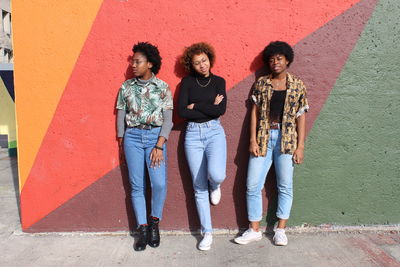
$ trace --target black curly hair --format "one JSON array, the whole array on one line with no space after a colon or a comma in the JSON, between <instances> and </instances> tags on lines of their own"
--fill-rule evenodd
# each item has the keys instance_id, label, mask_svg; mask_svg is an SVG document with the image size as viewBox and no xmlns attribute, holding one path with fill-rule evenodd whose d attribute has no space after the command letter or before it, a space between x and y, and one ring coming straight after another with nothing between
<instances>
[{"instance_id":1,"label":"black curly hair","mask_svg":"<svg viewBox=\"0 0 400 267\"><path fill-rule=\"evenodd\" d=\"M159 51L157 47L147 42L139 42L133 46L132 50L134 53L138 52L142 53L153 66L152 66L151 70L155 75L159 72L161 65L162 58L161 57Z\"/></svg>"},{"instance_id":2,"label":"black curly hair","mask_svg":"<svg viewBox=\"0 0 400 267\"><path fill-rule=\"evenodd\" d=\"M273 41L275 42L270 42L264 49L262 53L262 58L265 65L268 66L269 58L277 54L281 54L285 56L289 63L288 64L288 68L293 61L294 57L294 52L292 48L288 43L281 41Z\"/></svg>"}]
</instances>

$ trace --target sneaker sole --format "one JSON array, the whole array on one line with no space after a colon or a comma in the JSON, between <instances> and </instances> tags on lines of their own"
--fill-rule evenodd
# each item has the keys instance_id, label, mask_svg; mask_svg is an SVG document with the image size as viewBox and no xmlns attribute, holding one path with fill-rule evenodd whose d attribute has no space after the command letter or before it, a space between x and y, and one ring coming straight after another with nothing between
<instances>
[{"instance_id":1,"label":"sneaker sole","mask_svg":"<svg viewBox=\"0 0 400 267\"><path fill-rule=\"evenodd\" d=\"M203 251L207 251L211 249L211 244L210 246L204 247L198 247L199 250Z\"/></svg>"},{"instance_id":2,"label":"sneaker sole","mask_svg":"<svg viewBox=\"0 0 400 267\"><path fill-rule=\"evenodd\" d=\"M289 243L275 243L276 246L285 246Z\"/></svg>"},{"instance_id":3,"label":"sneaker sole","mask_svg":"<svg viewBox=\"0 0 400 267\"><path fill-rule=\"evenodd\" d=\"M221 198L217 201L213 201L210 196L210 203L215 206L219 204L221 200Z\"/></svg>"},{"instance_id":4,"label":"sneaker sole","mask_svg":"<svg viewBox=\"0 0 400 267\"><path fill-rule=\"evenodd\" d=\"M210 203L215 206L219 204L221 202L219 201L216 203L214 203L214 202L210 200Z\"/></svg>"},{"instance_id":5,"label":"sneaker sole","mask_svg":"<svg viewBox=\"0 0 400 267\"><path fill-rule=\"evenodd\" d=\"M262 239L262 236L261 236L256 239L254 239L246 241L237 241L235 238L234 240L237 244L244 245L248 244L252 242L259 241Z\"/></svg>"}]
</instances>

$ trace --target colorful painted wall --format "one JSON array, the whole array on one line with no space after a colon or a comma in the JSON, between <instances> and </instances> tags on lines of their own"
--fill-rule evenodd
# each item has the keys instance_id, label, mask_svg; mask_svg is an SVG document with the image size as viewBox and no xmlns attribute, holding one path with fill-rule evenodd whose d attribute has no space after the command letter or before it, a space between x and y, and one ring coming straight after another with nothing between
<instances>
[{"instance_id":1,"label":"colorful painted wall","mask_svg":"<svg viewBox=\"0 0 400 267\"><path fill-rule=\"evenodd\" d=\"M17 140L15 112L14 82L13 77L13 64L0 64L0 126L1 148L8 148L8 152L9 156L14 157L17 155Z\"/></svg>"},{"instance_id":2,"label":"colorful painted wall","mask_svg":"<svg viewBox=\"0 0 400 267\"><path fill-rule=\"evenodd\" d=\"M217 52L217 59L213 72L227 78L228 110L222 120L228 139L228 175L223 188L222 204L212 208L214 228L234 229L247 227L245 184L248 153L248 94L255 77L263 72L259 53L269 41L285 40L294 46L296 57L290 71L300 77L307 83L311 108L307 118L306 162L295 170L295 198L291 225L311 224L359 225L368 224L400 224L399 197L400 150L397 138L400 122L399 113L400 51L398 18L400 3L396 0L249 1L118 1L106 0L49 2L33 1L13 1L13 20L15 63L15 77L22 226L25 232L56 231L109 231L133 229L135 224L130 203L126 169L120 166L115 129L115 101L120 84L132 75L127 61L133 44L139 41L148 41L157 44L163 57L163 66L158 76L167 82L175 93L179 90L179 82L184 73L177 60L184 47L199 41L207 41L213 44ZM169 169L168 192L162 228L171 230L197 230L199 226L194 200L192 186L183 152L184 122L175 116L175 126L168 142ZM267 220L272 223L275 203L274 175L272 170L267 181L264 205L268 207Z\"/></svg>"}]
</instances>

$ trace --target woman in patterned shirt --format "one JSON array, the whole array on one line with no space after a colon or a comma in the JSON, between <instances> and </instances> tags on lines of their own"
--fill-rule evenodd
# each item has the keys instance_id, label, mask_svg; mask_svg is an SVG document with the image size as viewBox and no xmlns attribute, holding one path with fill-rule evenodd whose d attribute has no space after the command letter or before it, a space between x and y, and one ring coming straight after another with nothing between
<instances>
[{"instance_id":1,"label":"woman in patterned shirt","mask_svg":"<svg viewBox=\"0 0 400 267\"><path fill-rule=\"evenodd\" d=\"M131 197L136 219L138 226L139 238L133 247L137 251L145 250L147 244L153 247L158 247L160 243L159 229L158 225L161 218L167 190L166 151L166 142L172 127L172 115L173 103L171 91L166 83L156 77L161 65L161 58L157 47L145 42L141 42L133 46L134 55L131 64L135 78L125 81L120 88L116 108L118 110L117 121L118 138L121 153L124 152L129 173L129 179L131 187ZM148 221L145 195L146 191L146 167L149 174L152 192L151 207L151 213ZM125 131L125 122L127 127Z\"/></svg>"},{"instance_id":2,"label":"woman in patterned shirt","mask_svg":"<svg viewBox=\"0 0 400 267\"><path fill-rule=\"evenodd\" d=\"M305 114L308 110L308 105L306 88L301 80L287 72L287 69L292 62L294 57L293 49L285 42L275 41L266 46L263 52L263 61L270 71L269 75L260 77L255 84L251 96L253 103L251 112L250 135L250 156L247 177L247 200L248 218L250 222L250 228L239 237L235 238L236 243L245 244L255 241L261 240L262 236L259 226L262 216L262 196L261 192L264 186L266 177L272 162L274 163L277 181L278 193L278 201L277 216L279 220L273 240L276 245L286 246L288 242L284 229L290 214L293 197L293 175L294 163L301 164L303 160L305 133Z\"/></svg>"}]
</instances>

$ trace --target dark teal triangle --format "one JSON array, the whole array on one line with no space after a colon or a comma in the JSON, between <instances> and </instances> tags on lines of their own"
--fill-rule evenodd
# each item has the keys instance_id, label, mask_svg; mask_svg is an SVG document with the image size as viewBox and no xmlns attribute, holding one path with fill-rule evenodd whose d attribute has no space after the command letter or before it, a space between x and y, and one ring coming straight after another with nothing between
<instances>
[{"instance_id":1,"label":"dark teal triangle","mask_svg":"<svg viewBox=\"0 0 400 267\"><path fill-rule=\"evenodd\" d=\"M15 103L14 83L13 75L13 71L8 71L8 70L6 71L0 71L0 76L4 83L6 87L8 92Z\"/></svg>"}]
</instances>

